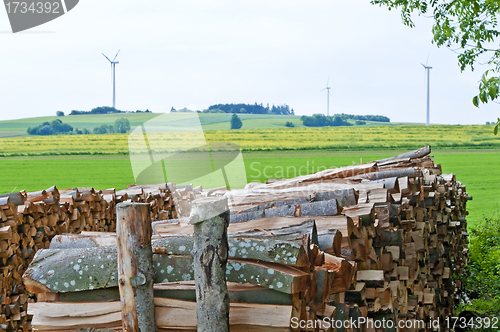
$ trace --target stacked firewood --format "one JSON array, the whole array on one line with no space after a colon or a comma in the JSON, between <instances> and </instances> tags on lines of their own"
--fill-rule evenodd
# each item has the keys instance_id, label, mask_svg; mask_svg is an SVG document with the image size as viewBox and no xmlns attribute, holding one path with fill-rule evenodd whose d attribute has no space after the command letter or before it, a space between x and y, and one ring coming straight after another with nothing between
<instances>
[{"instance_id":1,"label":"stacked firewood","mask_svg":"<svg viewBox=\"0 0 500 332\"><path fill-rule=\"evenodd\" d=\"M70 233L77 234L83 231L114 231L116 226L116 204L123 201L133 201L149 203L152 211L152 221L176 216L175 211L167 184L153 186L133 187L117 192L113 189L103 190L96 190L92 188L77 188L65 190L58 190L55 186L45 190L27 193L23 191L4 195L0 195L0 209L1 213L0 226L0 283L1 297L0 330L26 331L30 330L30 322L27 312L27 303L29 299L22 280L22 276L38 250L49 248L52 238L58 234Z\"/></svg>"},{"instance_id":2,"label":"stacked firewood","mask_svg":"<svg viewBox=\"0 0 500 332\"><path fill-rule=\"evenodd\" d=\"M391 324L385 326L386 331L403 325L407 331L417 331L407 327L422 324L452 316L462 286L461 280L452 277L462 275L468 260L466 221L466 201L472 198L467 195L465 186L456 180L454 174L442 174L441 167L429 156L430 148L426 148L372 163L338 169L331 169L314 174L291 179L271 181L267 184L251 184L244 190L227 192L233 203L230 228L241 227L250 222L257 223L260 228L279 219L285 224L292 224L291 218L301 220L308 218L315 219L319 233L326 232L333 236L334 244L331 248L323 247L320 235L318 244L320 249L347 260L356 266L356 279L347 291L336 290L327 295L323 304L309 303L308 307L320 320L330 315L329 305L344 305L360 312L349 314L353 317L371 318L374 323L390 320ZM170 221L153 223L157 234L190 234L190 227L182 223L174 224ZM326 208L316 209L346 216L342 222L338 223L318 212L309 214L312 204L319 206L325 202L325 198L335 198L336 204L331 201ZM355 195L350 194L348 190L353 190Z\"/></svg>"},{"instance_id":3,"label":"stacked firewood","mask_svg":"<svg viewBox=\"0 0 500 332\"><path fill-rule=\"evenodd\" d=\"M232 303L230 313L231 330L254 328L289 329L291 319L306 320L317 316L310 306L313 302L317 309L334 317L336 311L334 307L327 304L329 294L348 290L355 279L354 266L345 259L324 252L318 248L318 237L323 237L322 243L332 252L340 239L332 232L324 232L313 219L293 218L277 218L263 226L257 220L231 225L229 232L229 257L226 274ZM37 294L38 303L30 305L30 314L34 315L32 323L37 330L52 330L63 326L69 330L84 327L102 328L107 327L120 328L120 312L117 275L117 265L116 238L114 234L100 233L84 233L79 235L61 235L53 239L50 249L39 252L24 276L25 285L29 291ZM153 238L153 265L155 272L155 301L157 313L157 326L164 330L196 329L196 309L191 251L193 246L193 236L180 234L174 236ZM102 317L102 310L97 310L91 316L88 312L89 301L93 302L91 307L109 310L109 317ZM347 217L331 217L332 222L344 223Z\"/></svg>"},{"instance_id":4,"label":"stacked firewood","mask_svg":"<svg viewBox=\"0 0 500 332\"><path fill-rule=\"evenodd\" d=\"M121 321L117 278L115 234L94 231L115 231L115 203L122 201L148 202L151 206L154 232L155 301L158 327L162 330L196 330L196 311L191 252L193 228L185 222L194 199L204 196L228 195L231 213L228 231L230 248L227 275L231 303L230 318L231 330L316 330L334 331L336 322L369 318L375 321L391 321L393 328L384 325L383 329L367 326L366 331L396 331L399 322L445 318L454 314L454 306L462 285L460 280L452 277L462 273L467 262L466 201L470 199L464 186L451 174L444 174L429 155L430 147L371 163L322 171L314 174L285 180L271 180L266 184L251 183L244 190L206 189L170 184L131 187L123 191L101 191L85 188L57 192L54 188L30 197L45 197L36 201L20 203L14 214L2 213L2 220L16 220L17 224L6 237L0 232L0 242L9 237L11 242L27 242L27 247L17 245L19 257L36 255L16 293L5 291L8 276L4 277L4 293L22 308L27 298L15 298L26 289L37 296L38 303L28 305L29 314L33 315L33 327L42 330L74 331L80 328L121 328ZM9 325L11 313L3 303L2 312ZM46 217L47 229L41 225L34 222ZM49 208L49 204L58 194L60 202ZM12 270L6 269L10 278L18 277ZM64 233L80 233L75 235L55 235ZM409 327L400 331L417 331ZM3 212L10 209L1 204Z\"/></svg>"}]
</instances>

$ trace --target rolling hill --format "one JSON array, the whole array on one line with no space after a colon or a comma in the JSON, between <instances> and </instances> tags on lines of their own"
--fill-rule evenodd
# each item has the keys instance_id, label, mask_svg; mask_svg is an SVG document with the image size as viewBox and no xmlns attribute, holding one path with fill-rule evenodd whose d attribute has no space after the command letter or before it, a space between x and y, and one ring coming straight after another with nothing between
<instances>
[{"instance_id":1,"label":"rolling hill","mask_svg":"<svg viewBox=\"0 0 500 332\"><path fill-rule=\"evenodd\" d=\"M91 131L93 128L102 124L112 125L119 118L127 118L130 122L132 128L144 123L164 113L116 113L114 114L97 114L75 115L69 115L62 117L53 116L43 117L36 117L13 120L0 121L0 137L5 137L28 136L27 129L38 125L46 121L50 122L59 119L75 128L81 129L86 128ZM285 124L287 121L293 123L297 128L304 127L299 115L280 115L258 114L238 114L243 123L242 129L267 129L286 128ZM215 113L200 113L200 120L204 130L229 130L231 114ZM394 125L398 123L387 123L367 121L365 126L382 125ZM182 113L174 113L173 116L177 114L184 114ZM353 123L355 122L349 119L349 122Z\"/></svg>"}]
</instances>

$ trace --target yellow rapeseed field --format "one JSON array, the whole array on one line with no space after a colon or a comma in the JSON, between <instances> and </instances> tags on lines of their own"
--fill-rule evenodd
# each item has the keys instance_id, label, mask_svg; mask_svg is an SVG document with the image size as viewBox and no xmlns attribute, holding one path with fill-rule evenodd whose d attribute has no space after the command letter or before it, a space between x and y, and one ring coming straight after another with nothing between
<instances>
[{"instance_id":1,"label":"yellow rapeseed field","mask_svg":"<svg viewBox=\"0 0 500 332\"><path fill-rule=\"evenodd\" d=\"M205 135L207 142L231 142L237 144L244 151L308 150L328 149L341 151L350 150L413 149L429 144L435 148L466 148L483 149L500 148L500 136L493 135L492 126L482 125L461 126L445 125L434 125L427 127L420 125L395 125L393 126L364 126L338 127L234 130L206 131ZM128 134L105 134L103 135L75 135L39 136L4 138L0 138L0 156L72 155L111 155L128 154ZM148 137L150 148L154 152L177 151L185 139L189 139L189 134L176 132L174 133L152 134Z\"/></svg>"}]
</instances>

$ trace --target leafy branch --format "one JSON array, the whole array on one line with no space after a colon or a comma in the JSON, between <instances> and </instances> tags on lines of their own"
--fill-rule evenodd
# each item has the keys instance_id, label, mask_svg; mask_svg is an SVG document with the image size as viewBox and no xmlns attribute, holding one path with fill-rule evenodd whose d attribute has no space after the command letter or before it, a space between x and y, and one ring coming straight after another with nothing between
<instances>
[{"instance_id":1,"label":"leafy branch","mask_svg":"<svg viewBox=\"0 0 500 332\"><path fill-rule=\"evenodd\" d=\"M456 52L461 71L470 68L473 72L475 63L480 63L479 58L487 57L486 64L490 67L483 74L478 87L479 92L472 100L473 104L478 108L480 103L487 103L500 97L500 49L491 45L498 43L497 39L500 35L497 18L500 13L500 0L385 0L370 0L373 5L386 6L389 10L399 9L404 24L411 27L415 26L411 15L429 16L435 21L432 30L433 37L432 41L439 47L444 46ZM493 133L498 134L498 122Z\"/></svg>"}]
</instances>

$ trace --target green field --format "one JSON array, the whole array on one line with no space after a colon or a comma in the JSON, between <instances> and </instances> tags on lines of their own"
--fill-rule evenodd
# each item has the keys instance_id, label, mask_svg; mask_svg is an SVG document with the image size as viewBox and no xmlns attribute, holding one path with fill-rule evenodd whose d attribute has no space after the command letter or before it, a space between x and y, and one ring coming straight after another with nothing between
<instances>
[{"instance_id":1,"label":"green field","mask_svg":"<svg viewBox=\"0 0 500 332\"><path fill-rule=\"evenodd\" d=\"M28 127L34 127L45 122L51 122L57 119L69 124L74 128L82 129L87 127L91 132L93 128L102 124L112 125L118 118L127 118L130 122L133 128L162 114L159 113L116 113L114 114L101 114L75 115L60 117L53 116L29 118L14 120L0 121L0 137L5 137L28 136L27 131ZM261 128L265 129L278 128L284 128L287 121L292 122L297 127L303 127L300 116L291 116L259 114L238 114L243 123L243 128L248 129L252 129ZM227 114L217 113L213 114L209 113L205 114L200 114L200 121L204 130L226 130L230 129L230 119L233 114ZM171 117L180 116L186 113L169 113Z\"/></svg>"},{"instance_id":2,"label":"green field","mask_svg":"<svg viewBox=\"0 0 500 332\"><path fill-rule=\"evenodd\" d=\"M134 182L129 156L46 156L44 157L15 157L1 158L0 171L2 178L0 185L0 193L24 189L30 191L45 189L56 184L59 189L77 187L94 187L100 189L112 188L123 189ZM498 165L500 158L499 150L470 151L437 150L432 153L436 162L442 164L444 173L455 173L458 180L467 185L468 192L475 199L467 204L470 214L469 220L473 225L485 215L490 216L499 208L500 202L496 193L500 177L500 169ZM311 151L257 152L244 153L247 176L248 181L264 181L269 178L298 176L317 171L319 167L337 167L384 158L404 151L370 151L353 152Z\"/></svg>"},{"instance_id":3,"label":"green field","mask_svg":"<svg viewBox=\"0 0 500 332\"><path fill-rule=\"evenodd\" d=\"M339 167L383 158L430 144L437 163L442 163L444 172L457 173L457 178L468 186L468 192L475 197L469 205L472 222L477 222L484 215L493 215L500 205L495 191L500 179L499 161L500 137L492 134L492 126L479 125L469 126L435 125L429 126L401 124L311 128L302 127L298 116L287 116L240 114L246 129L228 130L231 114L201 114L200 119L208 143L221 141L236 143L244 153L248 181L265 181L269 178L292 177L318 171L318 167ZM25 136L0 138L0 192L8 192L24 189L28 191L41 190L56 184L59 188L83 187L112 188L121 189L134 182L128 154L128 134L123 134L94 135ZM116 119L126 116L134 127L157 116L151 113L124 113L119 114L66 116L60 119L76 127L90 129L102 123L112 124ZM148 144L153 153L178 150L177 143L186 140L186 136L177 132L148 134ZM10 135L45 121L51 121L57 117L45 117L0 122L0 137ZM175 113L170 115L179 126L187 124L185 114ZM286 120L296 124L296 128L285 127Z\"/></svg>"},{"instance_id":4,"label":"green field","mask_svg":"<svg viewBox=\"0 0 500 332\"><path fill-rule=\"evenodd\" d=\"M34 127L45 122L50 122L59 119L75 128L81 129L86 128L91 131L95 127L103 124L112 125L118 118L126 118L130 121L132 128L163 114L161 113L116 113L114 114L103 114L69 115L62 117L53 116L29 118L14 120L0 121L0 137L8 137L29 136L26 131L30 127ZM304 127L299 116L287 115L253 114L238 114L243 123L242 129L286 129L286 122L292 122L296 128ZM201 125L205 131L214 130L229 130L231 114L217 113L199 113ZM389 126L403 124L401 123L384 123L380 122L366 121L366 126ZM193 113L168 113L169 117L178 118ZM351 123L354 124L354 120L347 120Z\"/></svg>"}]
</instances>

